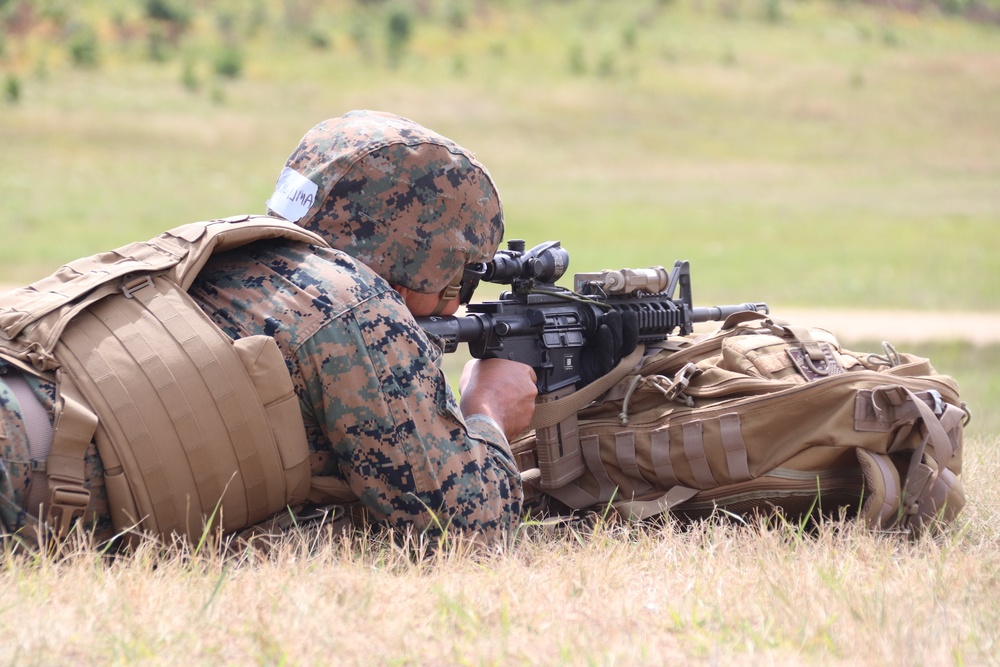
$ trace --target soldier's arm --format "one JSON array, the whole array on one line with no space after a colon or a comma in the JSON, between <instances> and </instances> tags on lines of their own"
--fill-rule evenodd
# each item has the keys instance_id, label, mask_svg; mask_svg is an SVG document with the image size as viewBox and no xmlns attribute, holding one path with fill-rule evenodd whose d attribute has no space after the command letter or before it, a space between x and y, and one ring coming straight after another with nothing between
<instances>
[{"instance_id":1,"label":"soldier's arm","mask_svg":"<svg viewBox=\"0 0 1000 667\"><path fill-rule=\"evenodd\" d=\"M305 369L307 391L331 446L332 459L352 489L375 516L396 527L412 526L437 532L440 525L493 537L516 526L523 491L505 438L486 422L473 417L467 426L440 366L441 352L427 338L395 293L388 289L343 312L317 332L296 353Z\"/></svg>"}]
</instances>

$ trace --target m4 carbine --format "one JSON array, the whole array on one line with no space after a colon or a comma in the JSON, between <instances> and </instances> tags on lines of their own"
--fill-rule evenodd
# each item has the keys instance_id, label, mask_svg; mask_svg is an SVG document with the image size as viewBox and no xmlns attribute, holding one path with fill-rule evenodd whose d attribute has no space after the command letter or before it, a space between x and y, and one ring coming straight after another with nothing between
<instances>
[{"instance_id":1,"label":"m4 carbine","mask_svg":"<svg viewBox=\"0 0 1000 667\"><path fill-rule=\"evenodd\" d=\"M768 312L767 303L755 303L695 308L692 304L690 269L688 261L677 261L670 272L661 266L644 269L607 270L596 273L579 273L574 276L574 289L570 290L555 285L568 268L569 254L557 241L549 241L526 251L523 240L510 240L507 249L498 251L490 262L468 265L463 281L464 302L480 280L507 285L512 289L501 294L499 300L468 304L465 316L437 316L417 318L418 323L427 331L444 340L446 353L455 351L459 343L467 343L472 356L479 359L502 358L525 363L535 369L539 394L549 394L582 384L581 353L596 334L605 314L613 310L635 312L638 322L639 342L644 343L692 333L694 323L725 319L734 313L744 311Z\"/></svg>"}]
</instances>

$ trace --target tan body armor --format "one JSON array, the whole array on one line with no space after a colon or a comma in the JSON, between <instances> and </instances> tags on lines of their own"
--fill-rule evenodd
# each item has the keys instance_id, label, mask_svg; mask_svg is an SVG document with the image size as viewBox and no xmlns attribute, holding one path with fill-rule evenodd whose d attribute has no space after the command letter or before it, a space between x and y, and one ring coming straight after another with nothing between
<instances>
[{"instance_id":1,"label":"tan body armor","mask_svg":"<svg viewBox=\"0 0 1000 667\"><path fill-rule=\"evenodd\" d=\"M320 237L288 222L262 216L243 216L182 226L151 239L69 263L50 276L23 288L0 294L0 356L26 373L56 381L57 393L52 444L44 472L49 486L43 506L28 509L59 536L67 533L73 519L83 515L91 497L84 484L84 453L93 439L103 462L112 524L117 531L140 531L166 537L176 533L197 541L208 526L230 532L261 521L303 501L309 492L309 453L299 404L281 352L271 336L251 336L233 341L210 320L185 292L212 254L264 239L277 238L326 246Z\"/></svg>"}]
</instances>

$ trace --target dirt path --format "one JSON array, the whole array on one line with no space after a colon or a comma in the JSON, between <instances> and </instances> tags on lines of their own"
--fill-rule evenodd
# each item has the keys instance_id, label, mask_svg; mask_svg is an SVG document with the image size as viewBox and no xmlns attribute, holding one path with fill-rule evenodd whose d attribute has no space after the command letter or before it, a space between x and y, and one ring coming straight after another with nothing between
<instances>
[{"instance_id":1,"label":"dirt path","mask_svg":"<svg viewBox=\"0 0 1000 667\"><path fill-rule=\"evenodd\" d=\"M1000 312L883 311L836 309L786 309L772 311L773 316L795 324L825 329L835 334L842 342L887 340L895 345L911 343L965 340L977 345L1000 344Z\"/></svg>"}]
</instances>

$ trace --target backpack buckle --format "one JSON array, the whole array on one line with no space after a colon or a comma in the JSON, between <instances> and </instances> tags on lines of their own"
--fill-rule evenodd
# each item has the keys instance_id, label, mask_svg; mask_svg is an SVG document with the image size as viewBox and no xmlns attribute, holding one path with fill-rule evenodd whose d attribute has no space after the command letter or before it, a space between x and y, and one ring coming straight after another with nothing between
<instances>
[{"instance_id":1,"label":"backpack buckle","mask_svg":"<svg viewBox=\"0 0 1000 667\"><path fill-rule=\"evenodd\" d=\"M56 535L62 538L68 535L73 521L83 517L90 502L90 492L81 486L71 485L55 486L51 489L51 500L48 511L47 522L54 531Z\"/></svg>"},{"instance_id":2,"label":"backpack buckle","mask_svg":"<svg viewBox=\"0 0 1000 667\"><path fill-rule=\"evenodd\" d=\"M685 393L688 388L691 379L702 372L695 363L690 362L677 371L672 379L661 376L655 376L650 379L656 389L660 391L668 401L680 403L688 407L694 407L694 399Z\"/></svg>"},{"instance_id":3,"label":"backpack buckle","mask_svg":"<svg viewBox=\"0 0 1000 667\"><path fill-rule=\"evenodd\" d=\"M121 286L121 291L125 297L131 299L136 292L148 286L152 288L153 284L152 277L148 274L132 280L123 279Z\"/></svg>"}]
</instances>

